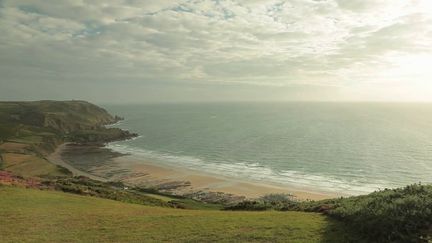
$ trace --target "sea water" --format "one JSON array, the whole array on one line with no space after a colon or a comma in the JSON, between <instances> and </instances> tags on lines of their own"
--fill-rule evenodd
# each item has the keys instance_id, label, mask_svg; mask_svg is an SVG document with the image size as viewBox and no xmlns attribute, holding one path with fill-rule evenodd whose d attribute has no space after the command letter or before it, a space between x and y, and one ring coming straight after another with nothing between
<instances>
[{"instance_id":1,"label":"sea water","mask_svg":"<svg viewBox=\"0 0 432 243\"><path fill-rule=\"evenodd\" d=\"M413 183L432 183L432 104L397 103L235 103L108 105L103 106L110 112L126 118L115 126L141 134L137 139L110 143L109 148L158 163L192 169L209 173L259 182L273 183L281 185L294 185L324 191L356 195L370 192L380 189L398 187Z\"/></svg>"}]
</instances>

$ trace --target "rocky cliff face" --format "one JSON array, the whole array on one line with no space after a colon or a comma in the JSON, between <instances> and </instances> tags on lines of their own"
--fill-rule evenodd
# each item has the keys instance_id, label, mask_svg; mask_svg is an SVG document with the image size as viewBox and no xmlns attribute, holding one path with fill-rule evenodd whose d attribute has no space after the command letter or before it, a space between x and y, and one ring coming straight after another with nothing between
<instances>
[{"instance_id":1,"label":"rocky cliff face","mask_svg":"<svg viewBox=\"0 0 432 243\"><path fill-rule=\"evenodd\" d=\"M20 124L41 127L47 127L58 131L65 132L87 129L94 129L109 124L113 123L118 121L119 117L110 115L105 109L84 101L37 101L35 102L0 102L0 122Z\"/></svg>"},{"instance_id":2,"label":"rocky cliff face","mask_svg":"<svg viewBox=\"0 0 432 243\"><path fill-rule=\"evenodd\" d=\"M90 103L83 101L69 101L60 103L46 102L39 102L39 110L44 114L44 126L52 128L66 133L81 130L96 129L104 125L114 123L118 121L118 119L110 114L104 109Z\"/></svg>"},{"instance_id":3,"label":"rocky cliff face","mask_svg":"<svg viewBox=\"0 0 432 243\"><path fill-rule=\"evenodd\" d=\"M30 138L40 141L37 145L44 153L51 151L56 145L64 141L84 143L88 142L95 143L99 142L102 143L134 137L137 135L115 128L105 128L105 125L112 124L122 119L117 116L113 116L104 109L88 102L84 101L36 101L34 102L0 102L0 142L12 139L19 139L24 140Z\"/></svg>"},{"instance_id":4,"label":"rocky cliff face","mask_svg":"<svg viewBox=\"0 0 432 243\"><path fill-rule=\"evenodd\" d=\"M18 175L26 177L41 176L70 176L71 173L65 169L54 165L48 161L47 156L55 151L56 147L64 142L87 143L97 144L130 138L137 135L117 128L106 128L105 125L117 122L121 118L112 116L104 109L84 101L38 101L36 102L0 102L0 170L6 170Z\"/></svg>"}]
</instances>

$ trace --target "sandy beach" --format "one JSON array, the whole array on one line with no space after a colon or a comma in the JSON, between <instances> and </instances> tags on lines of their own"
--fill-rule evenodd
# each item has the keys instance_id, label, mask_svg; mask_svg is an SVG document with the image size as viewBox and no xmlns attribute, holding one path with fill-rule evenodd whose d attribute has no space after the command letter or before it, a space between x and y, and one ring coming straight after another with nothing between
<instances>
[{"instance_id":1,"label":"sandy beach","mask_svg":"<svg viewBox=\"0 0 432 243\"><path fill-rule=\"evenodd\" d=\"M201 171L187 169L171 166L161 165L151 161L139 159L127 155L110 159L109 164L105 161L103 165L95 165L86 170L76 168L71 162L65 161L62 155L67 149L68 144L63 144L57 148L55 152L49 156L49 160L53 163L64 167L70 170L76 176L86 176L92 179L104 181L112 180L117 181L121 181L129 185L163 187L170 187L175 194L186 194L200 191L205 192L220 192L248 198L256 198L267 194L276 193L288 193L293 195L300 200L317 200L338 197L339 195L323 192L315 191L300 187L275 185L270 183L248 181L222 176L209 174Z\"/></svg>"}]
</instances>

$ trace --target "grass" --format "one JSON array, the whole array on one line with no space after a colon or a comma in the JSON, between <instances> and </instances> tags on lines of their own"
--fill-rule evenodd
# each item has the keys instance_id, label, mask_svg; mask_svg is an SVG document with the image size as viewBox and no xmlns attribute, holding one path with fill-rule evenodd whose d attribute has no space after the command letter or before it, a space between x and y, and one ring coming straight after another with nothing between
<instances>
[{"instance_id":1,"label":"grass","mask_svg":"<svg viewBox=\"0 0 432 243\"><path fill-rule=\"evenodd\" d=\"M411 242L416 243L423 242L428 243L432 242L432 185L413 184L402 188L386 189L378 191L365 195L355 196L344 198L337 198L318 201L297 201L288 195L280 194L267 195L255 200L246 200L233 205L224 206L226 210L245 211L260 211L272 209L282 211L320 212L348 226L354 234L369 242Z\"/></svg>"},{"instance_id":2,"label":"grass","mask_svg":"<svg viewBox=\"0 0 432 243\"><path fill-rule=\"evenodd\" d=\"M142 194L153 198L158 199L165 202L168 202L173 200L173 198L166 196L154 194L148 193L142 193Z\"/></svg>"},{"instance_id":3,"label":"grass","mask_svg":"<svg viewBox=\"0 0 432 243\"><path fill-rule=\"evenodd\" d=\"M28 146L27 144L19 143L9 142L5 142L7 143L0 144L0 151L3 152L20 152L27 148Z\"/></svg>"},{"instance_id":4,"label":"grass","mask_svg":"<svg viewBox=\"0 0 432 243\"><path fill-rule=\"evenodd\" d=\"M1 168L14 173L16 175L25 177L46 176L61 176L65 175L64 171L60 168L44 159L33 155L16 153L4 153L0 156L2 156L2 163Z\"/></svg>"},{"instance_id":5,"label":"grass","mask_svg":"<svg viewBox=\"0 0 432 243\"><path fill-rule=\"evenodd\" d=\"M1 122L1 117L2 115L0 111L0 141L2 141L15 136L17 130L17 126L15 125L4 123Z\"/></svg>"},{"instance_id":6,"label":"grass","mask_svg":"<svg viewBox=\"0 0 432 243\"><path fill-rule=\"evenodd\" d=\"M134 187L126 189L124 184L120 182L103 182L94 180L84 177L59 177L55 178L51 177L43 180L39 188L51 188L59 191L81 195L90 196L114 200L129 203L133 203L143 205L175 208L188 209L213 210L219 210L223 209L223 205L219 204L207 203L198 201L180 196L165 194L150 189Z\"/></svg>"},{"instance_id":7,"label":"grass","mask_svg":"<svg viewBox=\"0 0 432 243\"><path fill-rule=\"evenodd\" d=\"M211 210L185 210L146 206L119 202L100 198L88 197L52 191L44 191L5 186L0 186L0 234L2 242L121 242L211 242L215 241L222 242L346 242L344 228L320 214L299 212L231 212Z\"/></svg>"}]
</instances>

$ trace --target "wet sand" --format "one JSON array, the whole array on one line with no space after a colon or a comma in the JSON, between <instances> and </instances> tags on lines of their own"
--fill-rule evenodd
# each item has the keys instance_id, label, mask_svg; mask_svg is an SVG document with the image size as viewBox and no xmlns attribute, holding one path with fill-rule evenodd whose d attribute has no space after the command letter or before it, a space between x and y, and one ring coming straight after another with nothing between
<instances>
[{"instance_id":1,"label":"wet sand","mask_svg":"<svg viewBox=\"0 0 432 243\"><path fill-rule=\"evenodd\" d=\"M124 181L132 184L149 183L166 183L178 181L179 182L190 182L190 186L183 188L179 186L178 190L184 193L198 191L220 192L242 196L249 198L254 198L273 193L288 193L294 195L298 199L304 200L308 199L315 200L333 198L338 195L321 192L315 192L305 189L275 185L268 183L255 182L237 179L228 177L211 175L204 172L193 170L173 167L169 167L164 165L157 165L150 161L144 161L126 156L113 160L120 164L129 163L133 164L133 171L144 176L138 177L124 178Z\"/></svg>"},{"instance_id":2,"label":"wet sand","mask_svg":"<svg viewBox=\"0 0 432 243\"><path fill-rule=\"evenodd\" d=\"M74 167L68 163L65 162L62 158L62 154L68 144L68 142L57 147L55 151L46 158L52 163L63 167L69 170L73 175L74 176L85 176L91 179L105 182L108 181L107 179L102 177L91 174L81 170L79 170Z\"/></svg>"},{"instance_id":3,"label":"wet sand","mask_svg":"<svg viewBox=\"0 0 432 243\"><path fill-rule=\"evenodd\" d=\"M87 172L78 169L68 162L65 162L61 155L65 151L67 144L57 147L57 150L48 158L54 163L67 168L75 175L82 175L97 180L105 181L110 180L121 181L127 184L141 186L170 187L177 194L186 194L200 191L207 192L221 192L249 198L254 198L273 193L288 193L294 195L297 199L304 200L308 199L313 200L332 198L336 197L340 195L316 191L298 187L277 185L265 182L258 182L242 180L223 176L208 174L204 172L171 166L161 165L154 162L135 158L131 156L122 156L110 159L109 164L105 162L99 166L92 167L91 171ZM112 173L118 171L118 173Z\"/></svg>"}]
</instances>

